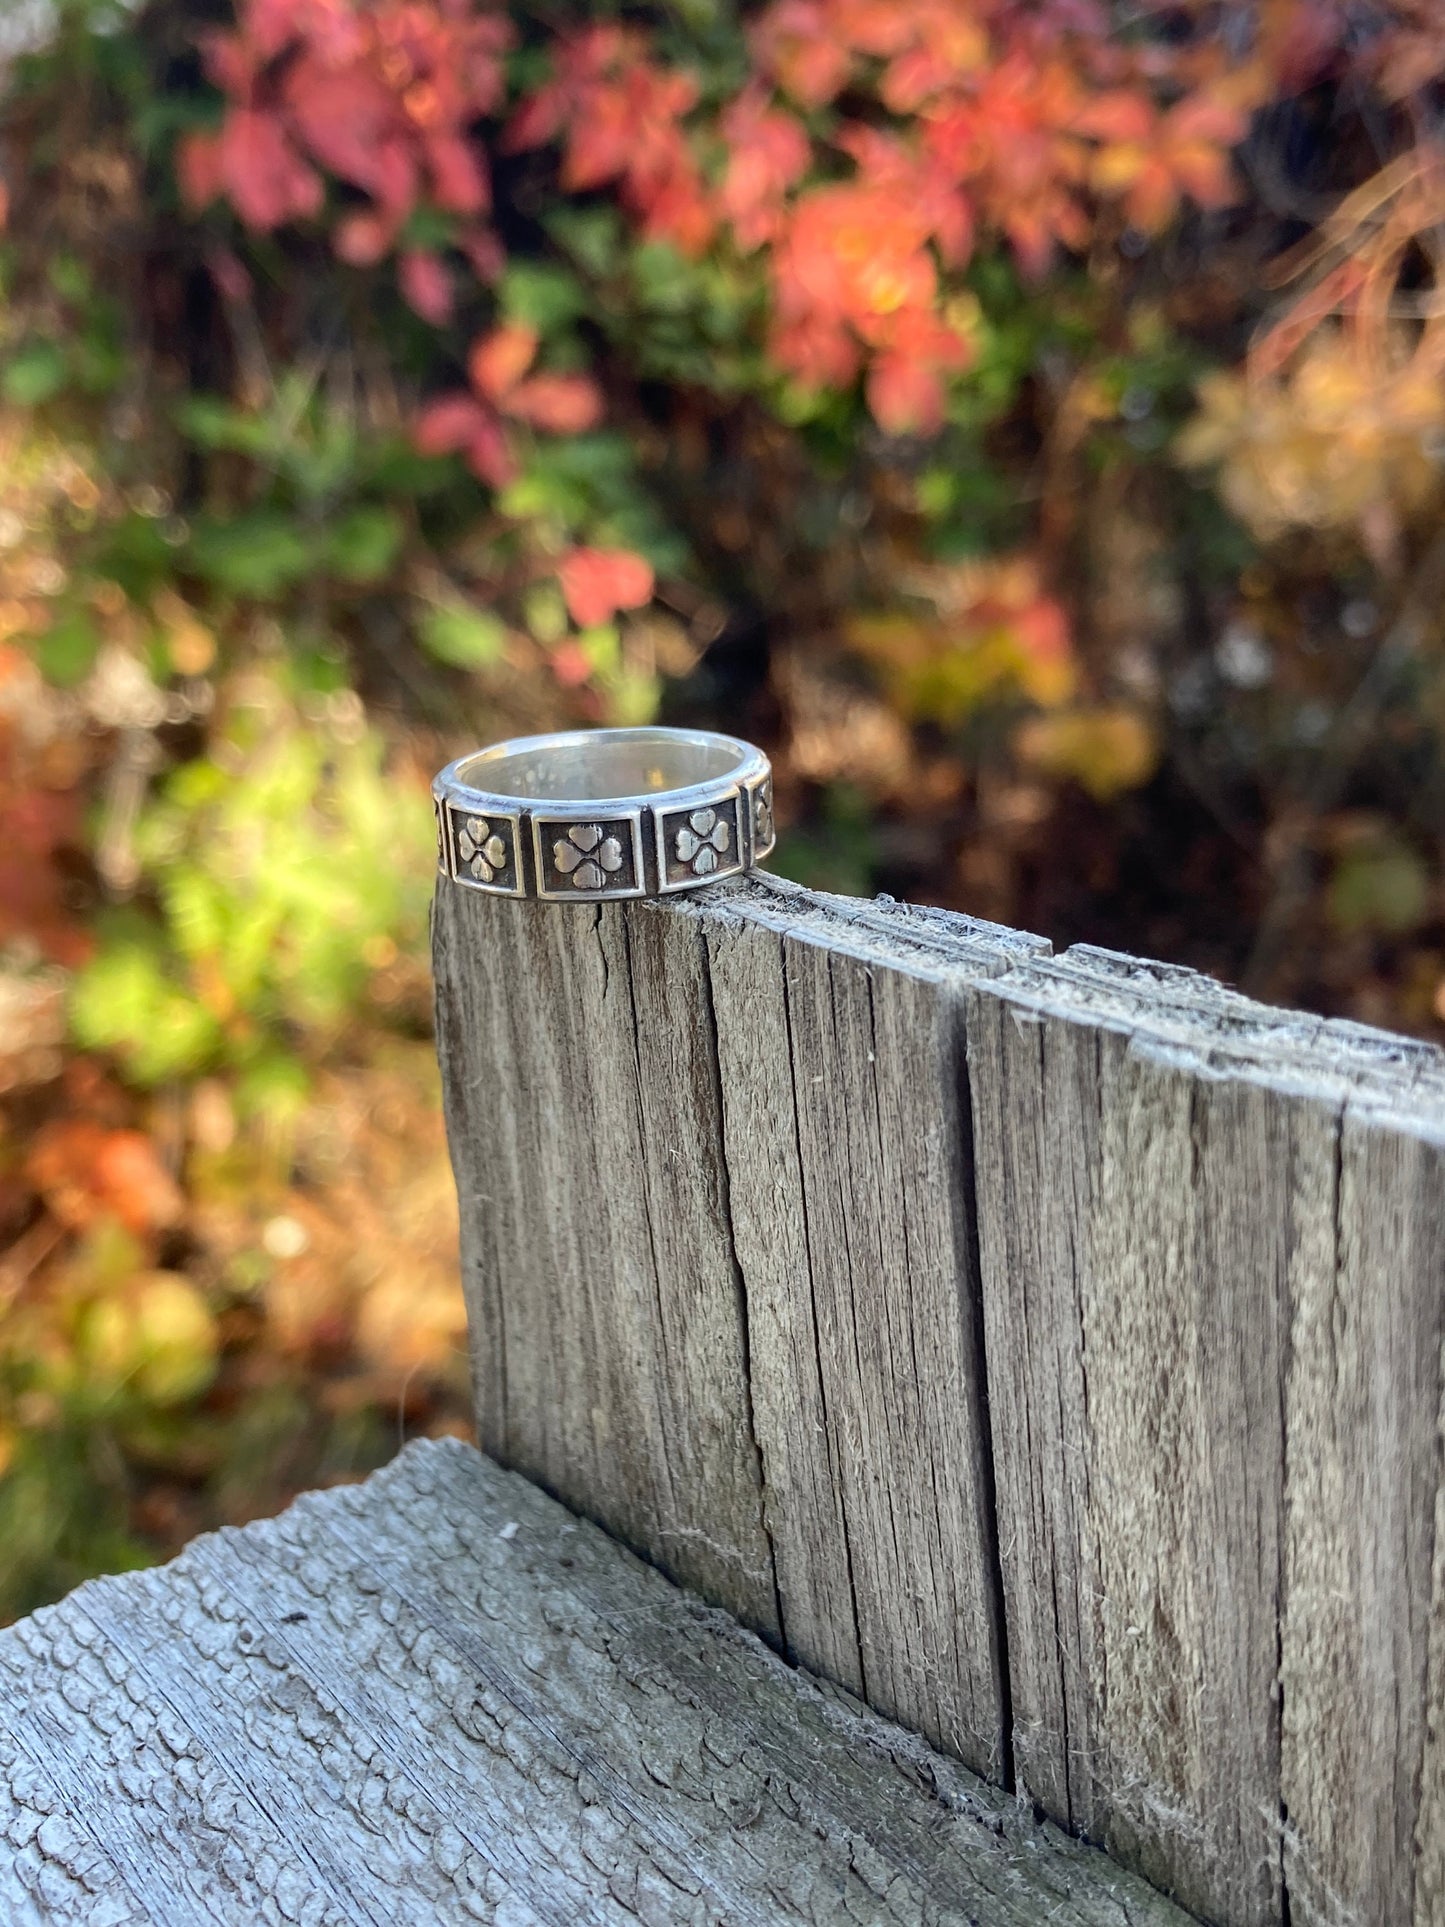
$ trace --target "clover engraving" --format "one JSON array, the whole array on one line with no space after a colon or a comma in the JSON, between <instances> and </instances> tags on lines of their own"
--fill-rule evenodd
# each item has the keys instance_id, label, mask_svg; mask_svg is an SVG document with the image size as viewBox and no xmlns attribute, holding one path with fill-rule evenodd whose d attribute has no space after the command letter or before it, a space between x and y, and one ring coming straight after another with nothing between
<instances>
[{"instance_id":1,"label":"clover engraving","mask_svg":"<svg viewBox=\"0 0 1445 1927\"><path fill-rule=\"evenodd\" d=\"M686 824L677 831L673 845L678 861L688 866L696 876L709 875L718 868L720 856L728 851L731 841L731 826L710 807L691 812Z\"/></svg>"},{"instance_id":2,"label":"clover engraving","mask_svg":"<svg viewBox=\"0 0 1445 1927\"><path fill-rule=\"evenodd\" d=\"M772 843L774 833L771 782L764 782L753 793L753 825L755 845L762 846Z\"/></svg>"},{"instance_id":3,"label":"clover engraving","mask_svg":"<svg viewBox=\"0 0 1445 1927\"><path fill-rule=\"evenodd\" d=\"M623 865L623 848L615 836L604 836L602 825L592 823L583 823L570 826L566 838L558 838L553 845L554 862L559 872L569 877L574 888L581 890L598 890L605 886L607 875L616 873Z\"/></svg>"},{"instance_id":4,"label":"clover engraving","mask_svg":"<svg viewBox=\"0 0 1445 1927\"><path fill-rule=\"evenodd\" d=\"M501 837L493 831L488 821L483 818L473 817L466 820L458 835L458 851L475 879L491 884L507 862L507 846Z\"/></svg>"}]
</instances>

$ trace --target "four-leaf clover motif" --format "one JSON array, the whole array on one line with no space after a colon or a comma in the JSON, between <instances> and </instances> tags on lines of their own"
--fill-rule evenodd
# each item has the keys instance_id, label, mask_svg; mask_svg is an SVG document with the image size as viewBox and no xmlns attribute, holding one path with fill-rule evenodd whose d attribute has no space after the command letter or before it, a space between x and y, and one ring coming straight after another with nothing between
<instances>
[{"instance_id":1,"label":"four-leaf clover motif","mask_svg":"<svg viewBox=\"0 0 1445 1927\"><path fill-rule=\"evenodd\" d=\"M604 886L607 875L617 872L623 865L623 848L616 836L604 836L601 824L572 824L565 838L558 838L553 845L553 857L558 871L569 877L574 888L581 890L597 890Z\"/></svg>"},{"instance_id":2,"label":"four-leaf clover motif","mask_svg":"<svg viewBox=\"0 0 1445 1927\"><path fill-rule=\"evenodd\" d=\"M677 859L699 876L711 874L718 867L719 856L729 850L731 839L731 826L710 807L691 812L685 825L677 831L674 844Z\"/></svg>"},{"instance_id":3,"label":"four-leaf clover motif","mask_svg":"<svg viewBox=\"0 0 1445 1927\"><path fill-rule=\"evenodd\" d=\"M458 850L462 859L468 866L473 877L484 883L492 883L507 861L507 848L502 838L494 832L486 819L473 817L466 820L458 835Z\"/></svg>"}]
</instances>

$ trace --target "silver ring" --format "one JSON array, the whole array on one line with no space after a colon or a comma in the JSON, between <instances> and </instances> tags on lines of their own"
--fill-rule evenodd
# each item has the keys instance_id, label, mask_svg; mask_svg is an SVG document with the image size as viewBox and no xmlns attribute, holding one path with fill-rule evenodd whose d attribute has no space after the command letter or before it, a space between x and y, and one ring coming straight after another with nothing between
<instances>
[{"instance_id":1,"label":"silver ring","mask_svg":"<svg viewBox=\"0 0 1445 1927\"><path fill-rule=\"evenodd\" d=\"M744 871L770 853L775 842L771 765L761 750L738 738L710 732L656 727L568 732L512 739L460 757L433 780L440 871L459 885L501 895L571 902L656 896L693 889Z\"/></svg>"}]
</instances>

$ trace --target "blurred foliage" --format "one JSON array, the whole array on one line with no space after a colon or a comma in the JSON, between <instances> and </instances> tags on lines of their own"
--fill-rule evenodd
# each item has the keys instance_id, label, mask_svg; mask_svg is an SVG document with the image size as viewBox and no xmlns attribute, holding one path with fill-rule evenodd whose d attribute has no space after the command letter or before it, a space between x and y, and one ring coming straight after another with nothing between
<instances>
[{"instance_id":1,"label":"blurred foliage","mask_svg":"<svg viewBox=\"0 0 1445 1927\"><path fill-rule=\"evenodd\" d=\"M1081 0L769 0L734 6L451 0L58 0L49 30L0 71L0 1241L0 1615L385 1457L404 1430L465 1425L464 1347L424 966L430 771L468 744L533 728L663 718L741 728L775 752L784 870L823 887L916 896L1040 930L1180 958L1270 995L1429 1033L1445 1025L1445 344L1442 30L1419 0L1362 9L1316 0L1120 5Z\"/></svg>"}]
</instances>

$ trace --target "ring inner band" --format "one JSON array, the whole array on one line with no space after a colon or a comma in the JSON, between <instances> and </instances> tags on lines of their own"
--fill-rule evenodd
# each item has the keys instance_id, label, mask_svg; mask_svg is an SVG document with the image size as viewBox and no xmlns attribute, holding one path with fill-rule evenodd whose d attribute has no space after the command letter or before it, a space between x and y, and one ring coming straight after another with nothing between
<instances>
[{"instance_id":1,"label":"ring inner band","mask_svg":"<svg viewBox=\"0 0 1445 1927\"><path fill-rule=\"evenodd\" d=\"M728 745L682 741L663 732L637 731L624 740L550 744L494 755L487 751L467 760L457 771L460 782L497 794L532 799L566 799L581 802L611 800L679 789L724 778L740 766L737 754Z\"/></svg>"}]
</instances>

